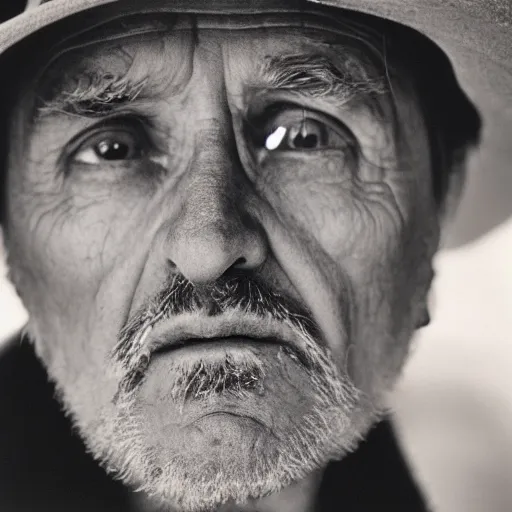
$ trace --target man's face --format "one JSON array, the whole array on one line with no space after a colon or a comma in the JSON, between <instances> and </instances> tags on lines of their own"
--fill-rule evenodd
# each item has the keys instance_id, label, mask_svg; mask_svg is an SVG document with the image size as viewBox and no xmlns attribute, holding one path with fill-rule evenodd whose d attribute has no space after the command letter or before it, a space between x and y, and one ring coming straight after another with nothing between
<instances>
[{"instance_id":1,"label":"man's face","mask_svg":"<svg viewBox=\"0 0 512 512\"><path fill-rule=\"evenodd\" d=\"M274 491L343 455L373 422L402 366L413 330L422 321L431 274L430 260L437 244L437 218L432 194L427 137L418 103L406 77L375 59L375 44L364 30L304 28L298 16L256 16L250 20L179 17L173 27L142 17L119 37L83 40L48 64L41 78L28 87L14 115L8 186L7 237L12 277L31 315L30 328L40 354L91 450L107 464L123 472L127 480L187 509L198 508L231 498L241 500ZM150 28L145 36L128 34L136 26Z\"/></svg>"}]
</instances>

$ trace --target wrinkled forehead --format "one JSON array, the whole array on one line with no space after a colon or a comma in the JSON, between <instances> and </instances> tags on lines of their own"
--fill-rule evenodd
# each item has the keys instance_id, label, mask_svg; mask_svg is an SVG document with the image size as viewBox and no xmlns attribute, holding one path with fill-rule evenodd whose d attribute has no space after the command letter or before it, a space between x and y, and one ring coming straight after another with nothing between
<instances>
[{"instance_id":1,"label":"wrinkled forehead","mask_svg":"<svg viewBox=\"0 0 512 512\"><path fill-rule=\"evenodd\" d=\"M65 38L52 48L38 74L38 79L49 89L66 88L65 78L71 77L73 82L79 75L100 71L109 77L130 74L134 82L145 77L156 84L162 82L166 76L176 75L192 62L194 54L199 48L206 56L221 55L231 68L231 76L262 83L279 72L279 66L286 66L284 56L296 58L295 72L300 72L301 55L304 61L315 59L351 82L368 82L383 76L383 41L378 31L372 26L353 21L348 15L330 19L322 13L287 12L281 13L224 16L209 14L196 15L186 14L138 13L97 26L78 35Z\"/></svg>"}]
</instances>

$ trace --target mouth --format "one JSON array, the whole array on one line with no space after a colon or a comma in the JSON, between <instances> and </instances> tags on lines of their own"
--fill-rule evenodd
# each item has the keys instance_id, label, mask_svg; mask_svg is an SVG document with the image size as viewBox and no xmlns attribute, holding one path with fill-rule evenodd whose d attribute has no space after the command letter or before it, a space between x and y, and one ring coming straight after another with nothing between
<instances>
[{"instance_id":1,"label":"mouth","mask_svg":"<svg viewBox=\"0 0 512 512\"><path fill-rule=\"evenodd\" d=\"M223 315L216 317L209 317L195 313L187 313L175 318L163 321L153 328L148 341L151 353L155 355L160 355L181 350L202 351L217 349L227 350L231 348L238 348L252 346L280 346L288 353L296 356L305 365L307 361L304 342L292 327L269 317L264 317L248 314L241 318L227 317Z\"/></svg>"},{"instance_id":2,"label":"mouth","mask_svg":"<svg viewBox=\"0 0 512 512\"><path fill-rule=\"evenodd\" d=\"M230 335L222 337L196 337L181 339L171 345L165 344L153 351L155 355L176 351L183 349L212 349L220 347L239 346L247 344L268 345L289 347L289 344L280 339L267 337L256 338L245 336Z\"/></svg>"}]
</instances>

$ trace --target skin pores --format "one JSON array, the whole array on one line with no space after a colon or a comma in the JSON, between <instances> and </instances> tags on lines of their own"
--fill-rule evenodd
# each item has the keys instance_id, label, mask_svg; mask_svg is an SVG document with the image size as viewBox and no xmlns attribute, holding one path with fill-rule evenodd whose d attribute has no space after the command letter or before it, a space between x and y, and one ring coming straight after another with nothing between
<instances>
[{"instance_id":1,"label":"skin pores","mask_svg":"<svg viewBox=\"0 0 512 512\"><path fill-rule=\"evenodd\" d=\"M288 27L262 15L251 28L223 29L207 18L199 18L195 32L186 16L171 30L88 45L59 57L36 87L28 86L13 116L11 157L8 172L7 240L12 277L30 313L30 330L40 354L88 444L100 459L120 469L130 481L158 480L149 491L192 510L219 500L257 497L287 485L349 449L374 420L405 359L411 335L424 316L426 296L432 276L431 261L438 239L437 213L432 193L428 142L417 99L406 78L391 66L385 76L347 26L345 32L295 29L292 16ZM244 342L173 351L151 359L138 392L119 402L120 375L115 370L111 354L128 319L146 307L173 275L181 275L200 291L231 272L256 278L271 290L301 306L318 329L317 337L310 340L320 351L356 403L329 402L333 407L307 428L302 422L321 400L310 373L278 345ZM240 395L217 392L214 400L175 402L170 387L178 369L223 366L229 358L237 368L256 359L262 370L263 392L247 389ZM260 463L261 480L254 484L214 482L219 493L212 498L207 484L189 500L186 479L167 492L162 475L173 478L172 464L228 478L251 469L252 457L296 449L286 442L297 434L322 437L319 450L292 470L276 456ZM182 322L189 331L209 318L201 311ZM230 322L243 330L244 312L234 309ZM116 444L121 418L127 423L124 442ZM321 424L337 420L345 430L336 432ZM152 471L137 469L150 454Z\"/></svg>"}]
</instances>

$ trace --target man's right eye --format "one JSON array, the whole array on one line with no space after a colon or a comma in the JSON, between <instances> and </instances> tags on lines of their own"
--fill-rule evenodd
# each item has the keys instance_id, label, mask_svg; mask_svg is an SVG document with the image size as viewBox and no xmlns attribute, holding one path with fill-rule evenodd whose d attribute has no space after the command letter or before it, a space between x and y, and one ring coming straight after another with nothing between
<instances>
[{"instance_id":1,"label":"man's right eye","mask_svg":"<svg viewBox=\"0 0 512 512\"><path fill-rule=\"evenodd\" d=\"M105 129L93 135L85 140L75 152L73 158L75 162L91 165L98 165L109 162L118 162L139 160L145 157L149 150L149 145L146 137L139 133L140 130L131 130L123 128Z\"/></svg>"}]
</instances>

